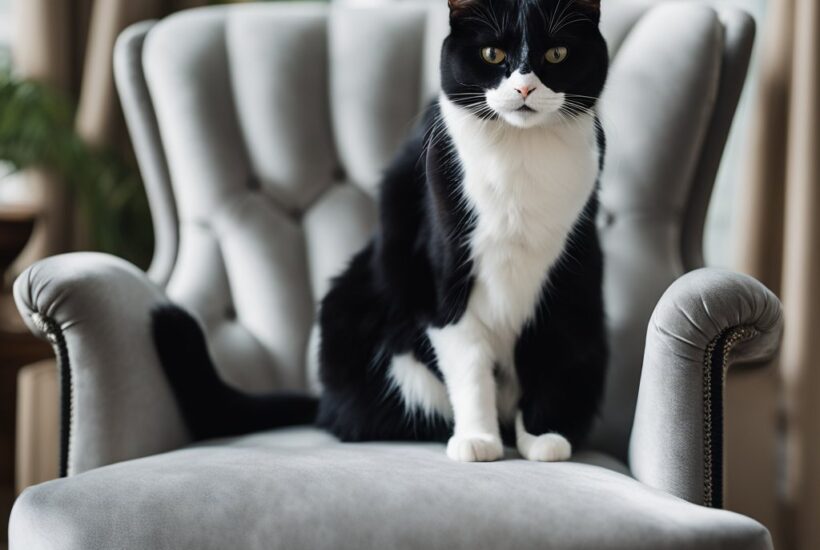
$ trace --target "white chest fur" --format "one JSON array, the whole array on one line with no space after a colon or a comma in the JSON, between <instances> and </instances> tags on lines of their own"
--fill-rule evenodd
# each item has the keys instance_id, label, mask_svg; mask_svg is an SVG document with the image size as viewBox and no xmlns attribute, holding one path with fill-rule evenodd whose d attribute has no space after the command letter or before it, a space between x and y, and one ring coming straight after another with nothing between
<instances>
[{"instance_id":1,"label":"white chest fur","mask_svg":"<svg viewBox=\"0 0 820 550\"><path fill-rule=\"evenodd\" d=\"M475 280L464 317L455 327L429 332L439 357L448 353L444 348L451 345L463 348L465 337L481 348L501 370L498 374L498 409L501 416L508 419L512 417L518 392L512 357L516 340L524 325L533 314L550 268L560 255L570 232L594 189L598 168L598 157L594 119L591 113L546 127L519 129L502 122L481 120L464 112L442 96L440 103L442 115L463 164L465 198L476 214L477 220L470 244Z\"/></svg>"},{"instance_id":2,"label":"white chest fur","mask_svg":"<svg viewBox=\"0 0 820 550\"><path fill-rule=\"evenodd\" d=\"M456 324L427 331L447 383L447 390L422 364L404 357L395 357L391 376L408 405L429 413L435 411L449 418L455 411L457 431L484 432L488 426L497 425L496 413L505 422L511 422L516 412L519 388L513 365L514 346L523 326L533 314L550 268L560 255L570 232L594 188L598 170L598 155L593 115L585 115L547 127L520 129L499 121L484 121L466 113L442 96L439 102L444 122L462 162L465 199L478 218L469 244L475 279L464 315ZM494 364L499 366L494 378L489 374Z\"/></svg>"},{"instance_id":3,"label":"white chest fur","mask_svg":"<svg viewBox=\"0 0 820 550\"><path fill-rule=\"evenodd\" d=\"M597 178L598 158L593 115L584 115L571 121L557 122L553 126L527 129L514 128L503 122L483 121L466 114L443 97L440 108L463 164L465 197L477 215L477 224L470 243L476 282L467 308L490 329L518 332L532 314L549 269L563 250L569 233L589 198Z\"/></svg>"}]
</instances>

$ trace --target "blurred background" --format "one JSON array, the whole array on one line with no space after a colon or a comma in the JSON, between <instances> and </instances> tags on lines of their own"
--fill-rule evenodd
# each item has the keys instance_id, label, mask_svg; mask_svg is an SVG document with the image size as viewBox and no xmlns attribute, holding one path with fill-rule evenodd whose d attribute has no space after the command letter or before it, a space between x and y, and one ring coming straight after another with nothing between
<instances>
[{"instance_id":1,"label":"blurred background","mask_svg":"<svg viewBox=\"0 0 820 550\"><path fill-rule=\"evenodd\" d=\"M100 250L121 256L147 269L154 249L149 211L114 87L112 57L115 38L129 24L191 7L221 2L197 0L0 0L0 284L0 546L5 539L6 518L15 494L26 486L57 476L58 414L58 382L51 347L30 337L11 302L10 286L15 276L33 262L48 255L77 250ZM820 195L818 191L820 106L820 11L815 0L712 0L707 3L733 5L747 10L758 22L758 37L749 77L728 144L709 211L704 244L706 264L747 272L759 278L784 301L787 326L780 367L782 418L780 507L783 515L779 531L783 548L820 549L820 422L820 360L816 349L820 336ZM358 0L365 5L392 0Z\"/></svg>"}]
</instances>

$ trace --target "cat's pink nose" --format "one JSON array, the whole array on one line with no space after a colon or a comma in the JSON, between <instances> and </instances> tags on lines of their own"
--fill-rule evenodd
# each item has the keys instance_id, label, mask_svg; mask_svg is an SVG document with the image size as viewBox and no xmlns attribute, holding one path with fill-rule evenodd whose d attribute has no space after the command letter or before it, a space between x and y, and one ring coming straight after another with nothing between
<instances>
[{"instance_id":1,"label":"cat's pink nose","mask_svg":"<svg viewBox=\"0 0 820 550\"><path fill-rule=\"evenodd\" d=\"M518 93L522 95L523 98L526 98L535 88L533 85L532 87L525 85L523 85L516 88L515 89Z\"/></svg>"}]
</instances>

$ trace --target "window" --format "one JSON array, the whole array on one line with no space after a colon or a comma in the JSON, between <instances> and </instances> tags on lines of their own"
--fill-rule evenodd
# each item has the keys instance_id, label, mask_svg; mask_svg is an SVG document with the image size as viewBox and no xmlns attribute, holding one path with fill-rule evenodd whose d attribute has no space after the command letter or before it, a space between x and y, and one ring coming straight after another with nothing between
<instances>
[{"instance_id":1,"label":"window","mask_svg":"<svg viewBox=\"0 0 820 550\"><path fill-rule=\"evenodd\" d=\"M11 21L11 6L12 0L0 0L0 64L4 63L10 59L10 52L11 32L12 28Z\"/></svg>"}]
</instances>

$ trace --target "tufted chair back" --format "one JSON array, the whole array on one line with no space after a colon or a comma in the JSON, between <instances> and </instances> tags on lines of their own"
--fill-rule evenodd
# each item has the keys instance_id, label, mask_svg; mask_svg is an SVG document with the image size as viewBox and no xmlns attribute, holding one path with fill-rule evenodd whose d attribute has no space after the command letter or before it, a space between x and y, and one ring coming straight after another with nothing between
<instances>
[{"instance_id":1,"label":"tufted chair back","mask_svg":"<svg viewBox=\"0 0 820 550\"><path fill-rule=\"evenodd\" d=\"M118 84L152 207L158 247L150 275L167 288L168 296L196 312L206 327L211 351L223 375L236 386L255 392L280 388L318 390L315 374L318 337L314 324L316 306L333 278L372 233L380 174L415 121L420 110L437 92L439 46L447 31L446 1L431 4L404 3L365 8L317 3L281 3L202 8L130 28L118 43L116 62ZM602 185L600 226L606 262L605 288L612 355L607 392L594 444L624 458L634 411L647 322L658 297L676 277L701 264L702 230L710 192L745 73L752 36L750 20L736 11L719 11L689 2L650 6L650 1L605 2L603 26L613 55L610 80L599 109L610 141Z\"/></svg>"}]
</instances>

